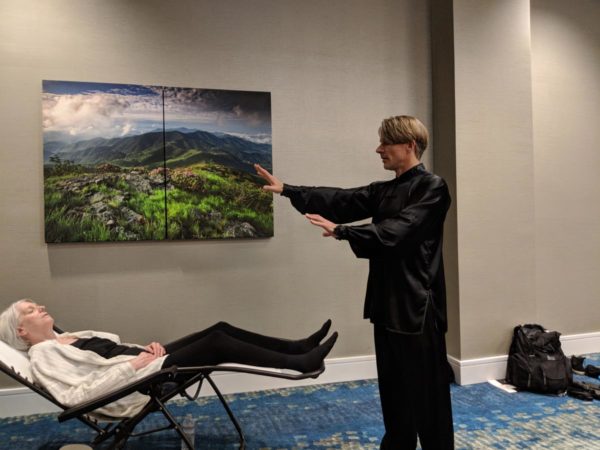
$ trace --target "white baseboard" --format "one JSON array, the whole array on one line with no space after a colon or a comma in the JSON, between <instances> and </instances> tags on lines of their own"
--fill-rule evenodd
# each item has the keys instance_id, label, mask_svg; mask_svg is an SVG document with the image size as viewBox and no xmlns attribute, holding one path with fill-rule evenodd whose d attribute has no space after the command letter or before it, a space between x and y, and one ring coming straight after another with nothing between
<instances>
[{"instance_id":1,"label":"white baseboard","mask_svg":"<svg viewBox=\"0 0 600 450\"><path fill-rule=\"evenodd\" d=\"M24 386L23 388L14 388L0 389L0 418L55 412L62 411L59 408L39 395Z\"/></svg>"},{"instance_id":2,"label":"white baseboard","mask_svg":"<svg viewBox=\"0 0 600 450\"><path fill-rule=\"evenodd\" d=\"M374 354L363 356L327 359L326 364L326 371L317 379L311 379L295 381L254 375L229 372L214 373L213 378L221 390L225 394L322 384L367 379L377 378L375 358ZM465 385L483 382L492 379L499 379L504 378L507 364L507 355L461 360L448 354L448 359L454 371L457 384ZM26 388L0 389L0 417L18 416L59 411L57 407ZM600 332L561 336L562 347L566 355L596 353L600 352ZM213 390L209 387L203 387L202 395L214 395Z\"/></svg>"},{"instance_id":3,"label":"white baseboard","mask_svg":"<svg viewBox=\"0 0 600 450\"><path fill-rule=\"evenodd\" d=\"M456 383L460 385L465 385L478 383L493 379L501 379L505 377L508 356L504 355L465 360L460 360L448 354L448 359L455 375Z\"/></svg>"},{"instance_id":4,"label":"white baseboard","mask_svg":"<svg viewBox=\"0 0 600 450\"><path fill-rule=\"evenodd\" d=\"M503 355L472 359L461 360L449 355L448 359L455 373L456 382L461 385L465 385L484 382L488 380L505 378L508 355ZM563 352L568 356L576 354L587 354L600 352L600 332L571 335L564 335L560 337Z\"/></svg>"},{"instance_id":5,"label":"white baseboard","mask_svg":"<svg viewBox=\"0 0 600 450\"><path fill-rule=\"evenodd\" d=\"M600 352L600 332L592 332L594 333L589 333L573 335L565 335L560 338L563 351L567 356L575 355L596 353Z\"/></svg>"}]
</instances>

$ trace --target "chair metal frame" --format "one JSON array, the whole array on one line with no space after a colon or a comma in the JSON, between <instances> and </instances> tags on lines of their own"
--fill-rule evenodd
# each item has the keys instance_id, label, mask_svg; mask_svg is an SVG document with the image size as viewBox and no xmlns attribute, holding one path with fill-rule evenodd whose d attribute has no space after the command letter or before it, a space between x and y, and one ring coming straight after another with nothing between
<instances>
[{"instance_id":1,"label":"chair metal frame","mask_svg":"<svg viewBox=\"0 0 600 450\"><path fill-rule=\"evenodd\" d=\"M111 392L71 407L66 406L59 402L46 390L20 374L12 367L0 360L0 371L27 387L63 410L57 418L60 423L76 418L98 434L91 443L92 447L97 448L108 440L113 439L107 449L123 449L128 439L170 429L174 429L186 443L189 449L193 450L192 443L166 405L169 400L179 395L193 401L199 396L204 380L208 382L216 394L238 434L240 449L246 449L246 440L241 425L211 376L212 372L234 372L292 380L299 380L318 377L326 369L324 364L316 371L305 373L286 373L246 366L228 365L185 367L174 366L163 369ZM150 397L148 402L134 417L122 418L101 417L110 422L102 428L90 415L94 410L135 392L139 392ZM134 434L134 428L151 412L161 412L170 425ZM187 390L198 382L198 386L193 395L189 395ZM63 332L56 328L56 332Z\"/></svg>"}]
</instances>

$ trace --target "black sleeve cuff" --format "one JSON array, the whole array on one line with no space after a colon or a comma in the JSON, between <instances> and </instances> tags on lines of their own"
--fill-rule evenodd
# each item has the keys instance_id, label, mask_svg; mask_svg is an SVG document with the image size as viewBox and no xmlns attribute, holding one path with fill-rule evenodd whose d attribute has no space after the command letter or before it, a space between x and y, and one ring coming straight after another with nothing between
<instances>
[{"instance_id":1,"label":"black sleeve cuff","mask_svg":"<svg viewBox=\"0 0 600 450\"><path fill-rule=\"evenodd\" d=\"M343 225L338 225L334 230L334 235L337 240L347 240L348 238L349 231L347 226Z\"/></svg>"},{"instance_id":2,"label":"black sleeve cuff","mask_svg":"<svg viewBox=\"0 0 600 450\"><path fill-rule=\"evenodd\" d=\"M281 193L281 195L289 198L291 197L295 190L297 190L296 186L289 185L284 183L283 185L283 189Z\"/></svg>"}]
</instances>

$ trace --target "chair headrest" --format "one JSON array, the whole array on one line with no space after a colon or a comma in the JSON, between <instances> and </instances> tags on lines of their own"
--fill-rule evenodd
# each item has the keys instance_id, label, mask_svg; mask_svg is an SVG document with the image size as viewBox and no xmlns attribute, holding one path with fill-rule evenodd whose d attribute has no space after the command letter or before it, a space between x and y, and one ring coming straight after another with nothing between
<instances>
[{"instance_id":1,"label":"chair headrest","mask_svg":"<svg viewBox=\"0 0 600 450\"><path fill-rule=\"evenodd\" d=\"M30 361L27 353L25 352L14 349L4 342L0 340L0 361L24 378L33 383L33 379Z\"/></svg>"}]
</instances>

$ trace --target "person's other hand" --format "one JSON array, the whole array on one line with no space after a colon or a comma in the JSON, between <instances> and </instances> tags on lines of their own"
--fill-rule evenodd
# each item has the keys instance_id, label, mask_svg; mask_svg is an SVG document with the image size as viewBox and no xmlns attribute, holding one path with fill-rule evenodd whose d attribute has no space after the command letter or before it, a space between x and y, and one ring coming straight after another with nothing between
<instances>
[{"instance_id":1,"label":"person's other hand","mask_svg":"<svg viewBox=\"0 0 600 450\"><path fill-rule=\"evenodd\" d=\"M157 355L150 353L144 351L137 356L133 359L128 362L133 366L136 371L140 369L145 367L153 361L158 358Z\"/></svg>"},{"instance_id":2,"label":"person's other hand","mask_svg":"<svg viewBox=\"0 0 600 450\"><path fill-rule=\"evenodd\" d=\"M258 164L254 164L254 167L258 175L264 179L269 183L263 186L263 189L274 193L281 194L283 190L283 184L278 178L274 176L265 169Z\"/></svg>"},{"instance_id":3,"label":"person's other hand","mask_svg":"<svg viewBox=\"0 0 600 450\"><path fill-rule=\"evenodd\" d=\"M144 347L145 351L155 355L158 357L164 356L166 353L165 349L160 343L156 342L153 342Z\"/></svg>"},{"instance_id":4,"label":"person's other hand","mask_svg":"<svg viewBox=\"0 0 600 450\"><path fill-rule=\"evenodd\" d=\"M311 224L321 227L324 230L323 235L325 237L335 237L334 230L338 225L328 220L317 214L305 214L305 217L309 220Z\"/></svg>"}]
</instances>

